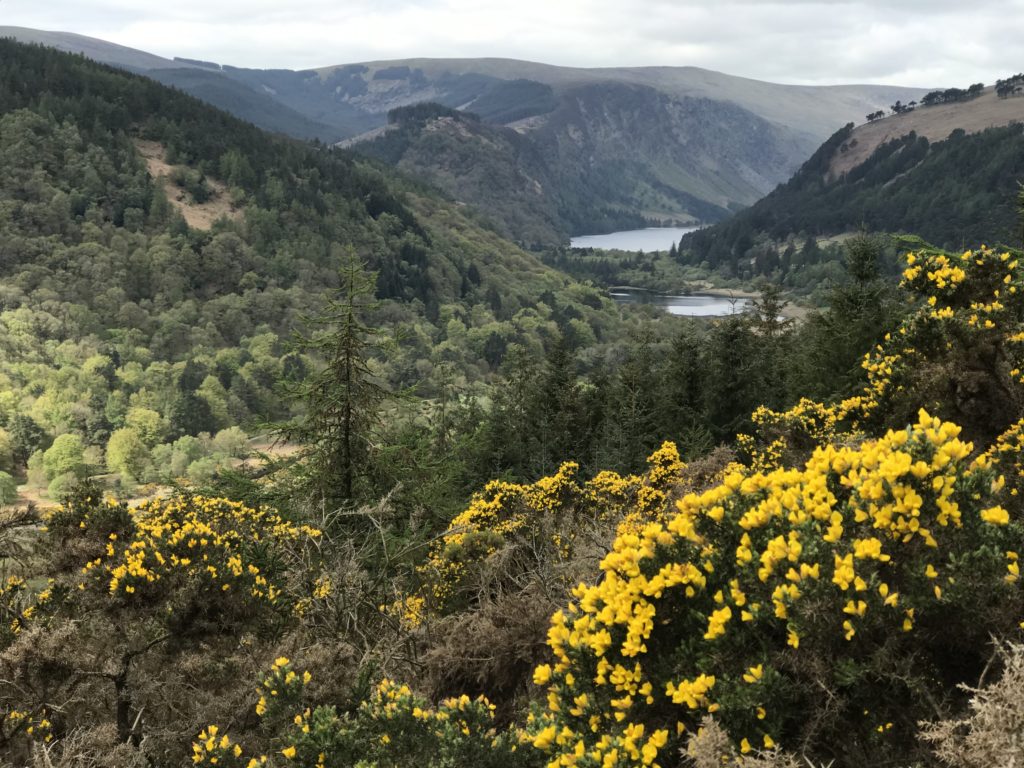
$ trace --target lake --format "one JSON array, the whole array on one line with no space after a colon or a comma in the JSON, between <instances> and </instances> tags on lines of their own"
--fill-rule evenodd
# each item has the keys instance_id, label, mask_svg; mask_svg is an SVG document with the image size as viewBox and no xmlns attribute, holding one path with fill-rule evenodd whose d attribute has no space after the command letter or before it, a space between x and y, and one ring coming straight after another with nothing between
<instances>
[{"instance_id":1,"label":"lake","mask_svg":"<svg viewBox=\"0 0 1024 768\"><path fill-rule=\"evenodd\" d=\"M746 298L732 298L725 296L698 293L682 296L662 295L643 290L614 289L610 295L616 302L626 304L653 304L661 307L673 315L696 317L718 317L743 312L748 308L750 300Z\"/></svg>"},{"instance_id":2,"label":"lake","mask_svg":"<svg viewBox=\"0 0 1024 768\"><path fill-rule=\"evenodd\" d=\"M668 251L674 242L677 245L682 236L700 227L656 227L636 230L622 231L601 235L578 236L571 239L571 248L591 248L608 250L639 251Z\"/></svg>"}]
</instances>

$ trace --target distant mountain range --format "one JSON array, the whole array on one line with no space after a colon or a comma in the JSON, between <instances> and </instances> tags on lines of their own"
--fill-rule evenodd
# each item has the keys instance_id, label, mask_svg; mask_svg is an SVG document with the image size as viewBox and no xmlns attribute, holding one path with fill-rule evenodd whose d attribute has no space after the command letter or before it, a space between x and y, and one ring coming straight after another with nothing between
<instances>
[{"instance_id":1,"label":"distant mountain range","mask_svg":"<svg viewBox=\"0 0 1024 768\"><path fill-rule=\"evenodd\" d=\"M74 34L0 26L0 36L54 47L144 74L192 94L268 130L328 142L376 139L393 109L425 102L474 113L480 121L421 121L415 131L405 130L402 147L364 149L436 184L457 201L476 205L504 235L529 243L548 244L576 234L650 222L680 223L716 221L754 202L788 178L825 138L844 124L896 102L918 99L925 89L870 85L804 86L772 84L691 67L570 68L503 59L415 59L349 64L305 71L244 69L210 62L165 58ZM480 166L503 171L490 182ZM512 205L525 206L525 211L509 212ZM448 147L435 156L438 142Z\"/></svg>"}]
</instances>

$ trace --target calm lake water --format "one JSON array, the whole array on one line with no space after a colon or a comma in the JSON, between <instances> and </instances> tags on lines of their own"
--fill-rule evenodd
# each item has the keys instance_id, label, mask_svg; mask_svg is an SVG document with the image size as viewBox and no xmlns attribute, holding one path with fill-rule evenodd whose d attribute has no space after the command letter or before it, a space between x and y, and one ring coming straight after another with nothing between
<instances>
[{"instance_id":1,"label":"calm lake water","mask_svg":"<svg viewBox=\"0 0 1024 768\"><path fill-rule=\"evenodd\" d=\"M699 227L659 227L635 230L623 231L602 235L579 236L571 239L571 248L589 248L630 251L667 251L673 243L677 244L683 235L696 230Z\"/></svg>"},{"instance_id":2,"label":"calm lake water","mask_svg":"<svg viewBox=\"0 0 1024 768\"><path fill-rule=\"evenodd\" d=\"M714 317L743 312L749 305L749 299L735 298L697 293L684 296L661 295L641 290L630 290L616 289L609 294L618 303L645 303L660 306L673 315L697 317Z\"/></svg>"}]
</instances>

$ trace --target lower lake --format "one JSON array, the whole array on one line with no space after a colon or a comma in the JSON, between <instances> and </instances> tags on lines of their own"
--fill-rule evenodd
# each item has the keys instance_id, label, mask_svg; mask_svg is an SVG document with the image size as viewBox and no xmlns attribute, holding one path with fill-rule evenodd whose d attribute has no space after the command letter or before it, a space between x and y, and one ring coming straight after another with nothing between
<instances>
[{"instance_id":1,"label":"lower lake","mask_svg":"<svg viewBox=\"0 0 1024 768\"><path fill-rule=\"evenodd\" d=\"M571 248L591 248L609 250L619 250L637 252L668 251L673 244L677 244L683 235L696 230L699 227L658 227L635 230L622 231L601 235L578 236L571 239Z\"/></svg>"},{"instance_id":2,"label":"lower lake","mask_svg":"<svg viewBox=\"0 0 1024 768\"><path fill-rule=\"evenodd\" d=\"M718 317L744 312L751 302L748 298L744 298L698 293L678 296L658 294L643 290L620 289L611 290L610 295L616 302L626 304L650 304L658 306L674 315L696 317Z\"/></svg>"}]
</instances>

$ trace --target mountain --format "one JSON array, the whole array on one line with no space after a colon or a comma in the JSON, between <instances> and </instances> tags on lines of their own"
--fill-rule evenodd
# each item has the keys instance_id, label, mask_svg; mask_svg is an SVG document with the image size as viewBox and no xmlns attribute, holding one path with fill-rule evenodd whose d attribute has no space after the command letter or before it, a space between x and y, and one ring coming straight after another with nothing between
<instances>
[{"instance_id":1,"label":"mountain","mask_svg":"<svg viewBox=\"0 0 1024 768\"><path fill-rule=\"evenodd\" d=\"M463 209L343 151L275 136L151 79L42 47L0 40L0 427L24 425L18 463L65 432L98 449L143 410L151 423L148 440L155 444L239 425L252 426L287 415L280 387L319 362L290 342L339 290L339 270L352 252L377 275L368 322L397 341L374 362L376 375L401 390L416 384L424 397L436 393L435 360L470 385L491 378L512 346L539 351L553 338L616 338L622 322L610 299L552 269L474 221Z\"/></svg>"},{"instance_id":2,"label":"mountain","mask_svg":"<svg viewBox=\"0 0 1024 768\"><path fill-rule=\"evenodd\" d=\"M474 207L485 215L502 235L529 243L557 242L569 226L561 213L565 205L546 162L534 144L512 129L486 123L474 114L441 106L427 104L393 110L391 124L368 140L353 144L354 151L390 165L411 176L419 178L442 190L457 201L471 201ZM626 225L636 222L625 219Z\"/></svg>"},{"instance_id":3,"label":"mountain","mask_svg":"<svg viewBox=\"0 0 1024 768\"><path fill-rule=\"evenodd\" d=\"M0 26L0 38L10 38L26 44L34 44L57 49L64 52L83 55L88 58L115 66L136 71L170 69L177 69L188 65L138 50L94 38L67 32L38 30L20 27Z\"/></svg>"},{"instance_id":4,"label":"mountain","mask_svg":"<svg viewBox=\"0 0 1024 768\"><path fill-rule=\"evenodd\" d=\"M1024 175L1024 98L1018 95L1001 97L990 87L977 96L916 109L857 126L849 124L830 137L787 183L728 221L687 236L681 246L683 261L695 264L727 265L735 273L771 272L780 268L779 251L809 238L821 239L861 230L914 233L942 247L959 248L965 242L1017 242L1020 236L1014 202Z\"/></svg>"},{"instance_id":5,"label":"mountain","mask_svg":"<svg viewBox=\"0 0 1024 768\"><path fill-rule=\"evenodd\" d=\"M716 221L760 198L791 174L829 132L846 120L896 100L921 95L913 89L867 86L817 88L768 84L693 68L576 69L506 60L413 60L370 62L318 70L333 105L346 104L373 115L425 101L474 112L483 122L512 128L528 140L547 168L551 184L542 189L543 206L555 214L507 232L517 239L532 243L536 231L556 220L559 236L641 225L645 221L686 223ZM428 151L446 125L430 124L431 136L412 140L399 162L442 184L453 198L480 205L477 181L454 175ZM504 208L529 197L536 175L520 167L519 181L502 202ZM498 189L481 206L486 214L501 219L494 204L505 192ZM496 162L518 168L523 153L517 151ZM249 71L268 88L278 89L279 81ZM380 132L374 131L362 138L376 141Z\"/></svg>"},{"instance_id":6,"label":"mountain","mask_svg":"<svg viewBox=\"0 0 1024 768\"><path fill-rule=\"evenodd\" d=\"M504 59L414 59L348 64L304 71L248 69L192 60L168 60L75 35L0 27L0 34L56 47L153 76L270 130L326 141L376 138L393 109L425 102L473 112L488 126L512 128L532 146L513 138L479 143L481 163L508 168L513 187L482 191L479 171L460 176L446 155L435 164L427 149L452 124L430 125L431 136L411 139L398 164L438 183L452 198L478 206L503 232L523 242L556 242L574 234L608 230L645 221L686 223L715 221L751 204L789 177L820 143L840 125L899 100L910 101L925 93L921 89L860 85L818 87L772 84L691 67L571 68ZM527 200L548 212L522 216L517 224L497 210ZM505 153L500 158L482 161L487 152ZM536 186L541 184L540 200L532 200Z\"/></svg>"}]
</instances>

